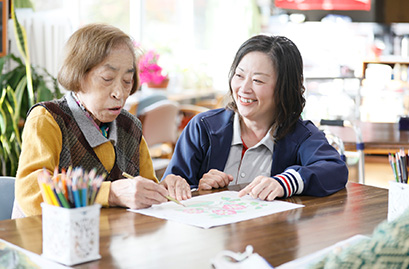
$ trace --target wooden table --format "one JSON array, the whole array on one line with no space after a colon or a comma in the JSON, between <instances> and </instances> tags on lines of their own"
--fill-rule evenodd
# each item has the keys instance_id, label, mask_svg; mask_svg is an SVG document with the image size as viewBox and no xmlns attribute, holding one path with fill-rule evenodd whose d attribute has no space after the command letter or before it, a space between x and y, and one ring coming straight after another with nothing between
<instances>
[{"instance_id":1,"label":"wooden table","mask_svg":"<svg viewBox=\"0 0 409 269\"><path fill-rule=\"evenodd\" d=\"M368 154L388 154L389 152L393 153L397 151L401 148L409 149L409 131L400 131L398 123L382 123L360 122L356 125L361 128L362 137L365 147L364 152ZM334 134L340 137L343 141L346 150L352 151L356 150L356 134L353 129L348 127L325 126Z\"/></svg>"},{"instance_id":2,"label":"wooden table","mask_svg":"<svg viewBox=\"0 0 409 269\"><path fill-rule=\"evenodd\" d=\"M76 266L76 268L210 268L210 260L219 252L226 249L242 253L247 245L252 245L255 251L266 259L271 265L276 266L322 249L357 234L371 234L376 226L387 218L388 190L354 183L348 183L347 188L327 197L322 198L303 196L293 197L285 200L292 202L305 205L305 207L229 225L221 226L209 229L204 229L133 213L120 208L102 209L100 221L100 260ZM35 216L22 219L0 221L0 238L33 252L41 254L42 250L42 239L41 216ZM237 186L228 189L238 190Z\"/></svg>"}]
</instances>

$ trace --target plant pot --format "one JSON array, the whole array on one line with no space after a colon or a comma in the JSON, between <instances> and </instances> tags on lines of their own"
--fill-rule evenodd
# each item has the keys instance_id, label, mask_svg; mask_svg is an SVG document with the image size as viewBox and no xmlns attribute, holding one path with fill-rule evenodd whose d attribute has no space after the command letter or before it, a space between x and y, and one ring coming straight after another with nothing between
<instances>
[{"instance_id":1,"label":"plant pot","mask_svg":"<svg viewBox=\"0 0 409 269\"><path fill-rule=\"evenodd\" d=\"M169 78L165 78L161 83L157 84L156 84L152 82L148 82L147 84L149 88L160 89L166 89L169 83Z\"/></svg>"}]
</instances>

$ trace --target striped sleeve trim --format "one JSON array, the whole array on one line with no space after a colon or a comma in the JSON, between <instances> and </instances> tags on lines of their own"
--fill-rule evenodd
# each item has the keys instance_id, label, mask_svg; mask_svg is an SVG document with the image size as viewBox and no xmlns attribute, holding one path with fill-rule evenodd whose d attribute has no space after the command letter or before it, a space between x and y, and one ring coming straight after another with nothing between
<instances>
[{"instance_id":1,"label":"striped sleeve trim","mask_svg":"<svg viewBox=\"0 0 409 269\"><path fill-rule=\"evenodd\" d=\"M290 170L286 170L284 173L274 176L273 178L277 180L284 190L284 198L289 197L295 194L301 194L303 190L304 186L304 183L299 173L292 169L288 169Z\"/></svg>"}]
</instances>

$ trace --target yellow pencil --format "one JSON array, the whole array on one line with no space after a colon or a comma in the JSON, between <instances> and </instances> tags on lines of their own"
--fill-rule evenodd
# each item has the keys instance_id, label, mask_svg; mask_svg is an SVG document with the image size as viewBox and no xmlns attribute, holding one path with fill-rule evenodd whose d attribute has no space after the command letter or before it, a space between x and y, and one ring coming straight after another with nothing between
<instances>
[{"instance_id":1,"label":"yellow pencil","mask_svg":"<svg viewBox=\"0 0 409 269\"><path fill-rule=\"evenodd\" d=\"M174 202L182 206L186 206L185 205L181 203L181 202L174 198L170 196L166 195L165 198L166 198L170 201ZM129 179L133 179L134 177L131 175L125 172L123 172L122 175L127 178Z\"/></svg>"},{"instance_id":2,"label":"yellow pencil","mask_svg":"<svg viewBox=\"0 0 409 269\"><path fill-rule=\"evenodd\" d=\"M51 188L50 184L46 183L44 184L46 185L43 185L52 201L52 204L55 206L60 206L60 205L57 198L55 194Z\"/></svg>"},{"instance_id":3,"label":"yellow pencil","mask_svg":"<svg viewBox=\"0 0 409 269\"><path fill-rule=\"evenodd\" d=\"M46 202L48 204L53 205L53 203L51 199L48 194L48 193L45 188L45 184L46 183L42 182L42 178L39 177L38 180L39 185L44 202Z\"/></svg>"}]
</instances>

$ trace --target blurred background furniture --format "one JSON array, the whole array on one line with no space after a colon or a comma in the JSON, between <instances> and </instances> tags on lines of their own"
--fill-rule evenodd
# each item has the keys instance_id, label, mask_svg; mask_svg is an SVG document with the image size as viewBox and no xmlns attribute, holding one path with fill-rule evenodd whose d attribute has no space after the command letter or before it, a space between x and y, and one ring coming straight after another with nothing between
<instances>
[{"instance_id":1,"label":"blurred background furniture","mask_svg":"<svg viewBox=\"0 0 409 269\"><path fill-rule=\"evenodd\" d=\"M386 155L390 152L393 153L400 150L402 148L409 149L409 131L399 130L398 123L357 122L355 124L361 129L363 142L365 145L364 152L367 154L381 154ZM345 128L337 126L330 126L329 129L344 141L345 150L355 150L356 136L353 130L349 128Z\"/></svg>"},{"instance_id":2,"label":"blurred background furniture","mask_svg":"<svg viewBox=\"0 0 409 269\"><path fill-rule=\"evenodd\" d=\"M178 106L180 107L179 108L181 119L178 129L181 133L186 126L189 121L196 115L202 112L209 110L209 108L203 106L187 104L182 104Z\"/></svg>"},{"instance_id":3,"label":"blurred background furniture","mask_svg":"<svg viewBox=\"0 0 409 269\"><path fill-rule=\"evenodd\" d=\"M12 219L11 218L15 195L14 194L15 179L14 177L0 176L0 220Z\"/></svg>"},{"instance_id":4,"label":"blurred background furniture","mask_svg":"<svg viewBox=\"0 0 409 269\"><path fill-rule=\"evenodd\" d=\"M145 96L144 96L139 99L138 102L136 110L136 114L135 114L137 117L144 114L147 108L152 105L158 102L169 99L165 96L167 95L159 94L153 94Z\"/></svg>"},{"instance_id":5,"label":"blurred background furniture","mask_svg":"<svg viewBox=\"0 0 409 269\"><path fill-rule=\"evenodd\" d=\"M163 101L156 102L151 105L146 107L140 111L139 117L142 123L143 129L143 134L149 147L152 147L158 144L167 143L174 145L177 139L177 127L179 124L179 105L175 102L168 100L161 100Z\"/></svg>"},{"instance_id":6,"label":"blurred background furniture","mask_svg":"<svg viewBox=\"0 0 409 269\"><path fill-rule=\"evenodd\" d=\"M209 109L208 107L200 106L182 101L175 101L167 95L162 92L151 91L137 96L128 104L128 111L138 117L142 124L143 134L148 145L157 177L160 179L167 166L172 156L175 144L180 134L191 119L196 115Z\"/></svg>"},{"instance_id":7,"label":"blurred background furniture","mask_svg":"<svg viewBox=\"0 0 409 269\"><path fill-rule=\"evenodd\" d=\"M365 146L363 150L365 154L365 184L387 188L389 187L389 181L394 179L392 171L388 158L388 153L395 153L403 148L406 152L409 147L409 131L405 130L399 130L399 123L365 122L359 121L354 123L361 129L362 135L362 141ZM356 133L350 128L345 128L337 126L328 126L329 130L336 135L341 138L344 143L345 151L352 152L356 151ZM354 174L354 169L350 170L350 176Z\"/></svg>"},{"instance_id":8,"label":"blurred background furniture","mask_svg":"<svg viewBox=\"0 0 409 269\"><path fill-rule=\"evenodd\" d=\"M139 110L140 111L138 117L142 123L143 134L146 141L153 161L153 165L158 179L160 179L169 162L172 155L174 147L178 137L178 128L180 120L179 115L179 106L176 102L168 100L160 100L162 101L155 102Z\"/></svg>"},{"instance_id":9,"label":"blurred background furniture","mask_svg":"<svg viewBox=\"0 0 409 269\"><path fill-rule=\"evenodd\" d=\"M357 159L358 171L358 182L365 185L365 158L364 149L365 147L362 139L362 135L360 127L352 123L347 120L324 120L324 119L320 121L320 128L324 127L324 132L328 141L340 152L342 158L347 164L350 171L351 171L350 167L355 164L354 159ZM350 158L352 153L346 154L344 142L339 136L332 133L328 127L335 126L343 128L348 128L354 131L356 139L355 142L355 149L357 154L352 158ZM348 177L351 179L351 176Z\"/></svg>"}]
</instances>

